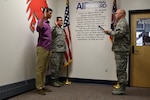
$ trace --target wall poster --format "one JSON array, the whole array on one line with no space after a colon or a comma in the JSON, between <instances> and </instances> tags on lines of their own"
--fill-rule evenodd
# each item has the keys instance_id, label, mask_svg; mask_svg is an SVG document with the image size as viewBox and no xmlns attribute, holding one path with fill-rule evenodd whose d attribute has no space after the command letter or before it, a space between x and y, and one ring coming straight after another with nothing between
<instances>
[{"instance_id":1,"label":"wall poster","mask_svg":"<svg viewBox=\"0 0 150 100\"><path fill-rule=\"evenodd\" d=\"M108 20L107 13L108 13L107 9L108 9L107 7L109 6L106 1L108 0L77 0L76 3L76 9L75 16L76 16L74 20L75 20L76 30L75 28L76 34L77 41L78 40L103 40L105 36L104 32L98 27L99 25L103 27L103 28L106 27L106 23Z\"/></svg>"},{"instance_id":2,"label":"wall poster","mask_svg":"<svg viewBox=\"0 0 150 100\"><path fill-rule=\"evenodd\" d=\"M141 19L137 19L136 24L136 46L150 46L150 18L139 18Z\"/></svg>"}]
</instances>

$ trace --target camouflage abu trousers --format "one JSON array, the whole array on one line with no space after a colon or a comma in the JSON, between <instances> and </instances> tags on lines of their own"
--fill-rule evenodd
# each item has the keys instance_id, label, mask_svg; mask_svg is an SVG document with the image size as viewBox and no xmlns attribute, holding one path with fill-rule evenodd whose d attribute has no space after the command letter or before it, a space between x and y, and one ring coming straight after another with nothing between
<instances>
[{"instance_id":1,"label":"camouflage abu trousers","mask_svg":"<svg viewBox=\"0 0 150 100\"><path fill-rule=\"evenodd\" d=\"M50 59L51 63L51 79L54 80L58 80L61 69L63 65L64 59L64 53L62 52L53 52L51 56L51 61Z\"/></svg>"},{"instance_id":2,"label":"camouflage abu trousers","mask_svg":"<svg viewBox=\"0 0 150 100\"><path fill-rule=\"evenodd\" d=\"M127 84L127 72L126 71L127 67L127 63L128 53L126 52L114 52L115 54L116 66L116 70L118 82L123 84Z\"/></svg>"}]
</instances>

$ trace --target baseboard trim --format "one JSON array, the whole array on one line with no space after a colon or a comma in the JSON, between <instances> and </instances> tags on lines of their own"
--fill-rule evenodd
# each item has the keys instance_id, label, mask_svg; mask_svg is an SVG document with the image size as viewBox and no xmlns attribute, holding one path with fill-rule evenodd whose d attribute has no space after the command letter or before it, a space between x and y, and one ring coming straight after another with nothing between
<instances>
[{"instance_id":1,"label":"baseboard trim","mask_svg":"<svg viewBox=\"0 0 150 100\"><path fill-rule=\"evenodd\" d=\"M28 91L30 91L34 89L35 89L35 79L29 79L31 80L27 80L15 83L9 84L8 85L0 86L0 100L8 99L9 98L20 94L24 93ZM50 82L50 76L47 76L46 79L46 84L49 84Z\"/></svg>"},{"instance_id":2,"label":"baseboard trim","mask_svg":"<svg viewBox=\"0 0 150 100\"><path fill-rule=\"evenodd\" d=\"M113 85L116 84L116 81L108 80L102 80L90 79L76 78L69 78L67 79L71 82L82 83L88 83L101 84ZM62 81L66 81L66 78L65 77L61 77L60 80Z\"/></svg>"},{"instance_id":3,"label":"baseboard trim","mask_svg":"<svg viewBox=\"0 0 150 100\"><path fill-rule=\"evenodd\" d=\"M0 86L0 100L2 100L18 95L24 93L28 91L30 91L34 89L35 89L35 79L29 79L31 80L26 80L24 81L11 84L6 85L4 86ZM106 84L111 85L115 83L116 83L116 81L102 80L87 79L77 78L69 78L68 77L69 81L77 83L87 83L102 84ZM51 81L49 74L46 78L46 84L50 84L50 80ZM66 77L61 77L60 80L62 81L66 81Z\"/></svg>"},{"instance_id":4,"label":"baseboard trim","mask_svg":"<svg viewBox=\"0 0 150 100\"><path fill-rule=\"evenodd\" d=\"M0 100L6 99L13 96L20 94L33 89L35 88L34 79L30 80L20 82L7 85L3 86L0 87Z\"/></svg>"}]
</instances>

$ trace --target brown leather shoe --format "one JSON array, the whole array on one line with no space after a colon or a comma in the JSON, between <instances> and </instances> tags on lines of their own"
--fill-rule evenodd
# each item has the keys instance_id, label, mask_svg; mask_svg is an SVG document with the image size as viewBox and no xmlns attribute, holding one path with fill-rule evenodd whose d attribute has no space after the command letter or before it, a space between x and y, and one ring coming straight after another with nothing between
<instances>
[{"instance_id":1,"label":"brown leather shoe","mask_svg":"<svg viewBox=\"0 0 150 100\"><path fill-rule=\"evenodd\" d=\"M44 89L43 87L43 91L48 92L52 92L51 89L45 87Z\"/></svg>"},{"instance_id":2,"label":"brown leather shoe","mask_svg":"<svg viewBox=\"0 0 150 100\"><path fill-rule=\"evenodd\" d=\"M37 89L37 93L41 95L46 95L45 91L41 89Z\"/></svg>"}]
</instances>

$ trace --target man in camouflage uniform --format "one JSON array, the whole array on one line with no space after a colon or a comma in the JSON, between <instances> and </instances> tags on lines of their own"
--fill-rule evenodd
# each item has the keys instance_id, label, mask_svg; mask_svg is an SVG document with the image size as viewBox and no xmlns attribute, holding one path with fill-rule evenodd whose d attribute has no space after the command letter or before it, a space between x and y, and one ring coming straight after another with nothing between
<instances>
[{"instance_id":1,"label":"man in camouflage uniform","mask_svg":"<svg viewBox=\"0 0 150 100\"><path fill-rule=\"evenodd\" d=\"M61 28L63 20L62 21L62 17L57 17L55 24L57 24L53 27L52 32L52 48L51 63L51 74L52 84L50 85L57 87L59 87L63 85L64 84L59 81L58 80L60 71L62 66L63 66L64 56L64 52L66 51L65 36L63 29Z\"/></svg>"},{"instance_id":2,"label":"man in camouflage uniform","mask_svg":"<svg viewBox=\"0 0 150 100\"><path fill-rule=\"evenodd\" d=\"M125 14L125 10L121 9L118 9L116 12L115 16L116 18L116 26L114 31L104 30L104 31L107 35L111 35L113 38L112 52L113 51L114 51L116 63L116 66L117 78L120 85L120 87L113 87L112 95L113 94L119 95L121 94L125 94L125 92L127 81L127 71L126 73L127 65L127 61L130 49L130 40L129 27L125 18L126 12Z\"/></svg>"}]
</instances>

